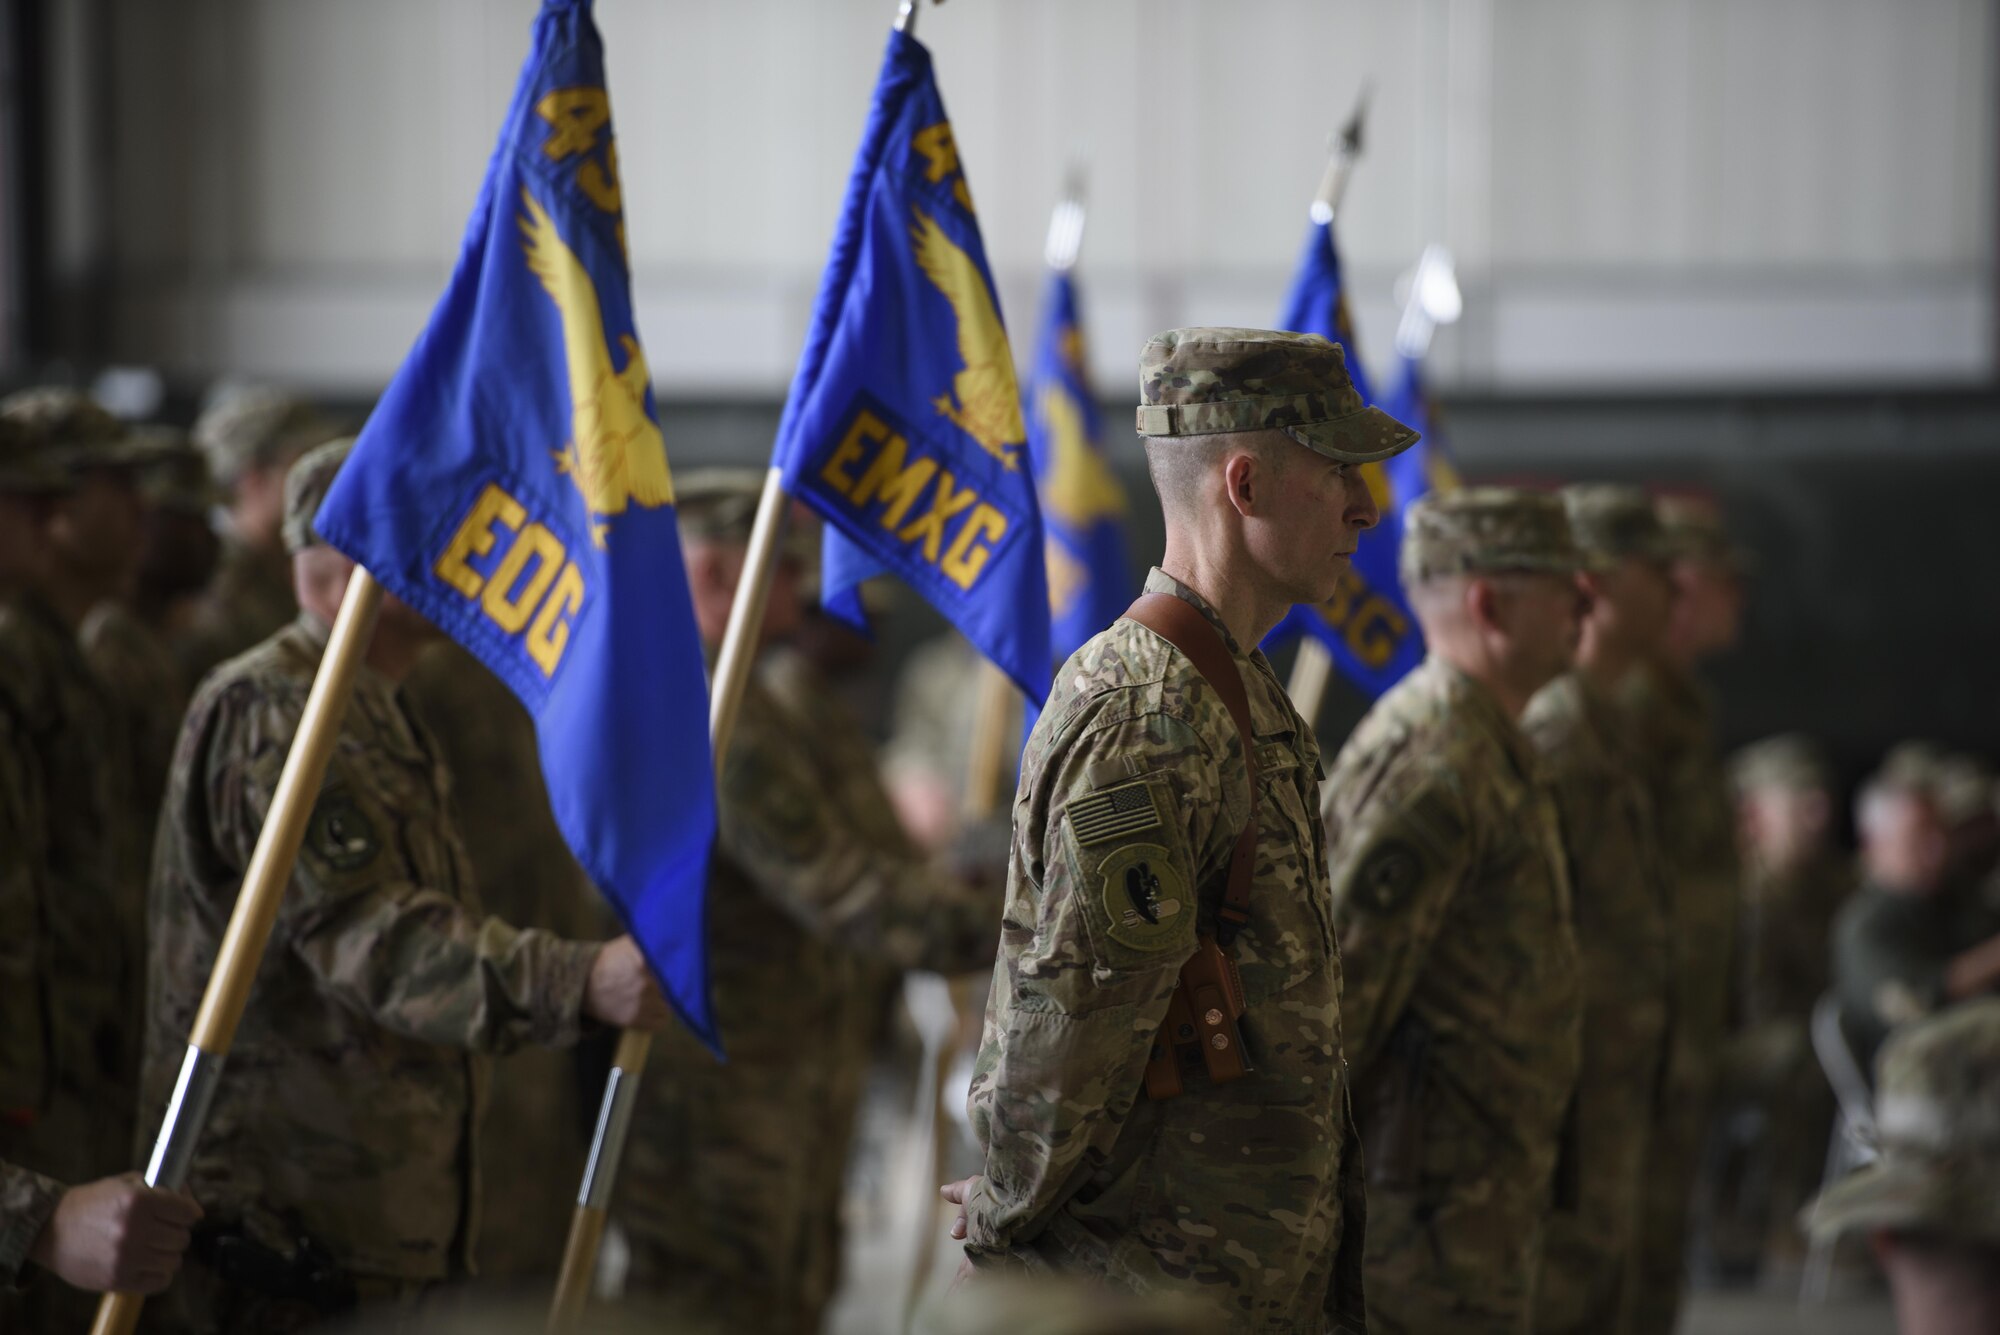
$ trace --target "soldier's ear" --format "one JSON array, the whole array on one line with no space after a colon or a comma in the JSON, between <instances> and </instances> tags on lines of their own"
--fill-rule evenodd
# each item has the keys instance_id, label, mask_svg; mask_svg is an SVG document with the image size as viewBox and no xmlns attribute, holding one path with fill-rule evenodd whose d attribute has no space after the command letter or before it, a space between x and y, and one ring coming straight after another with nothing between
<instances>
[{"instance_id":1,"label":"soldier's ear","mask_svg":"<svg viewBox=\"0 0 2000 1335\"><path fill-rule=\"evenodd\" d=\"M1474 575L1465 580L1461 595L1465 614L1469 623L1483 634L1505 633L1505 628L1501 619L1500 609L1503 598L1496 581L1481 575Z\"/></svg>"},{"instance_id":2,"label":"soldier's ear","mask_svg":"<svg viewBox=\"0 0 2000 1335\"><path fill-rule=\"evenodd\" d=\"M1222 469L1226 495L1231 506L1244 518L1251 517L1257 513L1265 481L1259 474L1257 457L1253 452L1246 450L1233 450L1224 457Z\"/></svg>"}]
</instances>

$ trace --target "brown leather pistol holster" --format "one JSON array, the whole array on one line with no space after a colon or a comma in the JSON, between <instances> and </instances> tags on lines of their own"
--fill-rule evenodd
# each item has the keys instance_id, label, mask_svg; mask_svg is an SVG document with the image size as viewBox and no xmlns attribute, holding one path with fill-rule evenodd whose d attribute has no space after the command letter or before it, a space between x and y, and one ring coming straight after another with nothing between
<instances>
[{"instance_id":1,"label":"brown leather pistol holster","mask_svg":"<svg viewBox=\"0 0 2000 1335\"><path fill-rule=\"evenodd\" d=\"M1196 1052L1212 1083L1221 1084L1241 1078L1251 1070L1239 1023L1246 1008L1239 969L1229 949L1238 930L1247 922L1258 829L1258 773L1245 684L1223 638L1193 605L1170 594L1143 594L1123 616L1153 631L1185 655L1223 702L1239 732L1249 783L1249 814L1233 848L1226 887L1213 932L1201 932L1195 954L1185 961L1145 1069L1145 1089L1153 1100L1170 1098L1183 1093L1182 1067L1196 1065Z\"/></svg>"}]
</instances>

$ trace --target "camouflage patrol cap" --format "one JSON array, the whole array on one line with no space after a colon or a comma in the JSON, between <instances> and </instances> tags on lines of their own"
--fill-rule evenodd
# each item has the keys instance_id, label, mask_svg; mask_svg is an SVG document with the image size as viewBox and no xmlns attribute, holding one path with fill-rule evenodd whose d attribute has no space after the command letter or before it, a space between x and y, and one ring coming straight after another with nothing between
<instances>
[{"instance_id":1,"label":"camouflage patrol cap","mask_svg":"<svg viewBox=\"0 0 2000 1335\"><path fill-rule=\"evenodd\" d=\"M676 520L682 536L715 541L748 542L766 477L765 469L712 466L675 474L674 483Z\"/></svg>"},{"instance_id":2,"label":"camouflage patrol cap","mask_svg":"<svg viewBox=\"0 0 2000 1335\"><path fill-rule=\"evenodd\" d=\"M0 401L0 414L29 430L36 451L53 466L72 471L94 467L130 465L142 461L146 448L127 425L82 391L68 387L46 386L19 391Z\"/></svg>"},{"instance_id":3,"label":"camouflage patrol cap","mask_svg":"<svg viewBox=\"0 0 2000 1335\"><path fill-rule=\"evenodd\" d=\"M1641 488L1615 484L1594 483L1565 486L1560 494L1577 545L1593 555L1614 559L1637 558L1653 561L1666 561L1674 554L1653 502Z\"/></svg>"},{"instance_id":4,"label":"camouflage patrol cap","mask_svg":"<svg viewBox=\"0 0 2000 1335\"><path fill-rule=\"evenodd\" d=\"M1407 512L1399 561L1401 577L1407 585L1461 573L1537 572L1570 573L1596 564L1575 542L1563 501L1553 494L1502 487L1471 487L1447 494L1432 493L1413 504Z\"/></svg>"},{"instance_id":5,"label":"camouflage patrol cap","mask_svg":"<svg viewBox=\"0 0 2000 1335\"><path fill-rule=\"evenodd\" d=\"M2000 997L1966 1002L1892 1034L1878 1058L1875 1111L1879 1158L1824 1191L1799 1217L1814 1238L1831 1238L1858 1228L1921 1231L1987 1247L2000 1247Z\"/></svg>"},{"instance_id":6,"label":"camouflage patrol cap","mask_svg":"<svg viewBox=\"0 0 2000 1335\"><path fill-rule=\"evenodd\" d=\"M217 397L202 413L193 427L193 443L207 458L214 477L225 486L233 484L251 466L270 463L333 438L339 431L339 425L315 406L291 394L264 385L230 390Z\"/></svg>"},{"instance_id":7,"label":"camouflage patrol cap","mask_svg":"<svg viewBox=\"0 0 2000 1335\"><path fill-rule=\"evenodd\" d=\"M1994 782L1992 774L1981 760L1970 755L1954 752L1945 754L1938 763L1933 774L1932 790L1939 813L1947 825L1954 828L1993 814Z\"/></svg>"},{"instance_id":8,"label":"camouflage patrol cap","mask_svg":"<svg viewBox=\"0 0 2000 1335\"><path fill-rule=\"evenodd\" d=\"M1153 337L1142 351L1137 431L1148 437L1191 436L1276 429L1326 457L1347 463L1364 463L1389 458L1414 444L1419 434L1378 409L1367 406L1351 382L1340 347L1317 335L1239 328L1199 327L1171 330Z\"/></svg>"},{"instance_id":9,"label":"camouflage patrol cap","mask_svg":"<svg viewBox=\"0 0 2000 1335\"><path fill-rule=\"evenodd\" d=\"M1924 740L1906 740L1892 747L1875 773L1868 781L1869 787L1915 793L1936 802L1938 782L1949 753L1936 743Z\"/></svg>"},{"instance_id":10,"label":"camouflage patrol cap","mask_svg":"<svg viewBox=\"0 0 2000 1335\"><path fill-rule=\"evenodd\" d=\"M295 554L318 543L322 540L312 527L312 522L330 489L335 477L353 449L355 438L350 436L327 441L311 449L294 462L285 477L282 534L287 551Z\"/></svg>"},{"instance_id":11,"label":"camouflage patrol cap","mask_svg":"<svg viewBox=\"0 0 2000 1335\"><path fill-rule=\"evenodd\" d=\"M1732 785L1739 794L1759 789L1781 789L1798 792L1825 791L1831 788L1832 776L1824 756L1816 743L1802 733L1786 733L1763 739L1739 749L1729 762Z\"/></svg>"},{"instance_id":12,"label":"camouflage patrol cap","mask_svg":"<svg viewBox=\"0 0 2000 1335\"><path fill-rule=\"evenodd\" d=\"M71 489L74 484L71 474L51 460L39 447L40 443L36 433L26 425L6 417L0 417L0 493L58 493Z\"/></svg>"},{"instance_id":13,"label":"camouflage patrol cap","mask_svg":"<svg viewBox=\"0 0 2000 1335\"><path fill-rule=\"evenodd\" d=\"M1754 573L1755 555L1730 537L1719 505L1712 496L1698 493L1670 493L1657 496L1655 505L1672 557L1700 562L1729 570L1739 575Z\"/></svg>"}]
</instances>

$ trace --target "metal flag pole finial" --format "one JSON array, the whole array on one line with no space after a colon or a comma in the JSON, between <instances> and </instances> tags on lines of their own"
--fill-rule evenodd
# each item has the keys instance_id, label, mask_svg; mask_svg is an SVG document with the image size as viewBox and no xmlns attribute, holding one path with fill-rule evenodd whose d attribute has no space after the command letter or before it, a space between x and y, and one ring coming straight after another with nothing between
<instances>
[{"instance_id":1,"label":"metal flag pole finial","mask_svg":"<svg viewBox=\"0 0 2000 1335\"><path fill-rule=\"evenodd\" d=\"M1329 136L1327 165L1309 210L1313 223L1330 222L1338 209L1354 164L1362 154L1366 116L1372 93L1372 83L1364 81L1353 112L1341 130Z\"/></svg>"},{"instance_id":2,"label":"metal flag pole finial","mask_svg":"<svg viewBox=\"0 0 2000 1335\"><path fill-rule=\"evenodd\" d=\"M1074 267L1078 257L1087 216L1085 200L1085 173L1080 161L1072 161L1065 174L1063 193L1053 211L1045 244L1045 260L1053 270L1066 271Z\"/></svg>"},{"instance_id":3,"label":"metal flag pole finial","mask_svg":"<svg viewBox=\"0 0 2000 1335\"><path fill-rule=\"evenodd\" d=\"M1396 351L1405 356L1419 360L1427 353L1437 328L1458 321L1463 309L1463 298L1455 276L1455 266L1450 250L1439 242L1426 245L1417 264L1397 285L1404 304L1395 339Z\"/></svg>"},{"instance_id":4,"label":"metal flag pole finial","mask_svg":"<svg viewBox=\"0 0 2000 1335\"><path fill-rule=\"evenodd\" d=\"M910 35L914 35L917 13L921 0L900 0L897 16L893 26L896 31ZM941 4L944 0L932 0L937 4Z\"/></svg>"}]
</instances>

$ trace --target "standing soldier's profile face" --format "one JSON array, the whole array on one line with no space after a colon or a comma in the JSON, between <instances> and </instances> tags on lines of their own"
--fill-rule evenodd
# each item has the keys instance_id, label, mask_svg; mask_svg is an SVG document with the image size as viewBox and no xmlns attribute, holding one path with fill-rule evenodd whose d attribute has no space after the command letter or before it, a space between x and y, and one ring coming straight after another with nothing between
<instances>
[{"instance_id":1,"label":"standing soldier's profile face","mask_svg":"<svg viewBox=\"0 0 2000 1335\"><path fill-rule=\"evenodd\" d=\"M1297 444L1279 432L1272 432L1269 437L1278 444L1267 448L1260 462L1274 454L1284 462L1277 469L1261 468L1255 516L1265 522L1247 525L1246 543L1257 562L1295 603L1320 603L1332 597L1347 570L1363 530L1375 526L1380 514L1359 467L1331 460Z\"/></svg>"}]
</instances>

